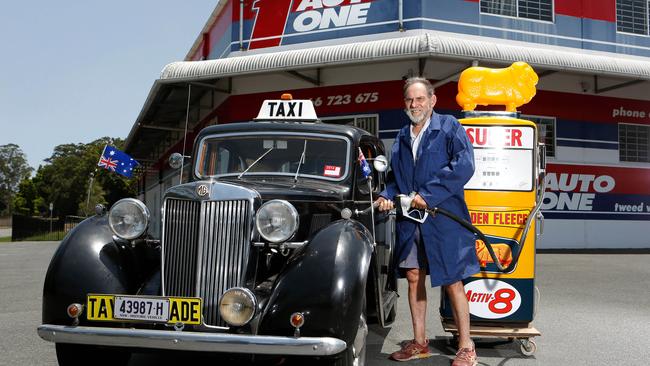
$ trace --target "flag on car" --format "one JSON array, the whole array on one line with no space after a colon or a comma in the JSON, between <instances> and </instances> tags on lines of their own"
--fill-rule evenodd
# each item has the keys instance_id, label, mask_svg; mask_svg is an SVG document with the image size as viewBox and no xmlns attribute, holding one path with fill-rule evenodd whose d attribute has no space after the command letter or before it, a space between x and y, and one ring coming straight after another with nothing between
<instances>
[{"instance_id":1,"label":"flag on car","mask_svg":"<svg viewBox=\"0 0 650 366\"><path fill-rule=\"evenodd\" d=\"M368 178L372 173L372 171L360 147L359 149L359 154L358 158L361 170L365 178Z\"/></svg>"},{"instance_id":2,"label":"flag on car","mask_svg":"<svg viewBox=\"0 0 650 366\"><path fill-rule=\"evenodd\" d=\"M126 177L130 179L133 172L133 169L139 165L139 163L127 154L110 145L106 145L104 149L97 165L105 169L110 170Z\"/></svg>"}]
</instances>

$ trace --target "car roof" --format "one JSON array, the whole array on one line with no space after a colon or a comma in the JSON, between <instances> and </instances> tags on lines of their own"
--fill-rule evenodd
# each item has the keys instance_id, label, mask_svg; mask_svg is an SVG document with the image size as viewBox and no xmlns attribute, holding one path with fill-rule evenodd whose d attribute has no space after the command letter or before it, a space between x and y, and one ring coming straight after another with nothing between
<instances>
[{"instance_id":1,"label":"car roof","mask_svg":"<svg viewBox=\"0 0 650 366\"><path fill-rule=\"evenodd\" d=\"M249 132L253 133L268 132L284 132L318 134L330 134L343 135L348 137L357 145L362 136L375 136L364 130L353 126L345 125L339 125L316 122L295 122L257 121L255 122L240 122L209 126L202 130L197 137L197 141L208 135L240 132L244 133Z\"/></svg>"}]
</instances>

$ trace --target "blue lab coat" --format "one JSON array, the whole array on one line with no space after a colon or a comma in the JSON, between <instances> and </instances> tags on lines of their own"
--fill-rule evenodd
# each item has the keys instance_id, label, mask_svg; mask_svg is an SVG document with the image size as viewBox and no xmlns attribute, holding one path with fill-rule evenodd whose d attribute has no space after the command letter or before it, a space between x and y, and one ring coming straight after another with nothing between
<instances>
[{"instance_id":1,"label":"blue lab coat","mask_svg":"<svg viewBox=\"0 0 650 366\"><path fill-rule=\"evenodd\" d=\"M392 147L391 156L391 167L395 177L379 195L392 200L398 194L420 193L430 208L441 207L470 222L469 214L464 198L464 186L474 173L474 158L473 149L464 129L454 116L448 115L440 115L433 112L428 128L419 132L424 134L418 147L417 158L414 163L411 146L410 123L400 130ZM416 225L420 226L427 259L432 287L450 284L479 272L480 268L477 260L474 235L448 217L439 214L434 217L430 215L423 224L404 218L397 217L397 238L395 252L395 267L408 256L414 241Z\"/></svg>"}]
</instances>

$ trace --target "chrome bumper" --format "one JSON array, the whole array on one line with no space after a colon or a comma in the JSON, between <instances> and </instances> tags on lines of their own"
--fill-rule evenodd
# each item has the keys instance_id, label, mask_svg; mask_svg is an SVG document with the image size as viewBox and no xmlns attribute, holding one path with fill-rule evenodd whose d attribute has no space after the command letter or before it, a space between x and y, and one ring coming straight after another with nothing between
<instances>
[{"instance_id":1,"label":"chrome bumper","mask_svg":"<svg viewBox=\"0 0 650 366\"><path fill-rule=\"evenodd\" d=\"M234 334L155 330L75 326L66 326L45 324L38 327L37 331L40 337L45 340L57 343L68 343L126 347L147 348L186 351L220 352L254 354L320 356L335 355L345 350L347 346L345 341L329 337L302 337L298 338L277 336L243 335Z\"/></svg>"}]
</instances>

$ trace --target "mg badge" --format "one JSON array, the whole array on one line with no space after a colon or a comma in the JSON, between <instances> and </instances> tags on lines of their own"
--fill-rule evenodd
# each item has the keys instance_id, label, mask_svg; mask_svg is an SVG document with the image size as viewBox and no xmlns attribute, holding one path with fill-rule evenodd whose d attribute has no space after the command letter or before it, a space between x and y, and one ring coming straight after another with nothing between
<instances>
[{"instance_id":1,"label":"mg badge","mask_svg":"<svg viewBox=\"0 0 650 366\"><path fill-rule=\"evenodd\" d=\"M197 194L202 197L206 196L209 192L208 186L204 184L202 184L197 187Z\"/></svg>"}]
</instances>

